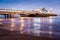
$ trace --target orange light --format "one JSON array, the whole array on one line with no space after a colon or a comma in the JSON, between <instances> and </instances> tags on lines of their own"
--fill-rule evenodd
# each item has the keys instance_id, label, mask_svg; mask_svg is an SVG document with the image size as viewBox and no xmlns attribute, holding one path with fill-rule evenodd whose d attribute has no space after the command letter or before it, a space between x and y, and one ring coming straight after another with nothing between
<instances>
[{"instance_id":1,"label":"orange light","mask_svg":"<svg viewBox=\"0 0 60 40\"><path fill-rule=\"evenodd\" d=\"M20 30L21 32L24 28L24 18L21 18L21 23Z\"/></svg>"},{"instance_id":2,"label":"orange light","mask_svg":"<svg viewBox=\"0 0 60 40\"><path fill-rule=\"evenodd\" d=\"M15 25L14 21L16 20L12 19L11 20L11 31L14 31L14 27Z\"/></svg>"}]
</instances>

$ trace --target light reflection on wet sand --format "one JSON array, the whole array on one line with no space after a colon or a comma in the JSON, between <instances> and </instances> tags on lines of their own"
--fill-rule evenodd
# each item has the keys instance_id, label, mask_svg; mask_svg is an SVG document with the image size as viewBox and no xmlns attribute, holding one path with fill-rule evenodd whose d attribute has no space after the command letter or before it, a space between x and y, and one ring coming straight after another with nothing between
<instances>
[{"instance_id":1,"label":"light reflection on wet sand","mask_svg":"<svg viewBox=\"0 0 60 40\"><path fill-rule=\"evenodd\" d=\"M10 28L11 26L11 31L14 31L15 24L14 21L16 20L12 19L11 20L11 24ZM11 34L13 34L12 32Z\"/></svg>"},{"instance_id":2,"label":"light reflection on wet sand","mask_svg":"<svg viewBox=\"0 0 60 40\"><path fill-rule=\"evenodd\" d=\"M22 31L24 28L24 18L21 18L20 22L21 20L20 30L23 35L23 31Z\"/></svg>"},{"instance_id":3,"label":"light reflection on wet sand","mask_svg":"<svg viewBox=\"0 0 60 40\"><path fill-rule=\"evenodd\" d=\"M51 16L48 20L48 17L47 19L41 18L37 18L25 17L20 17L22 18L17 18L5 19L0 19L0 25L4 24L3 26L5 27L1 27L1 29L5 29L13 32L11 34L13 33L14 35L13 31L16 31L16 34L28 34L36 36L41 36L50 37L54 36L51 34L53 34L52 25L51 25L53 22L53 20ZM6 26L5 24L9 25L10 26Z\"/></svg>"},{"instance_id":4,"label":"light reflection on wet sand","mask_svg":"<svg viewBox=\"0 0 60 40\"><path fill-rule=\"evenodd\" d=\"M49 33L49 37L52 37L52 25L50 25L49 28L50 29ZM50 23L52 24L53 22L52 17L50 17L49 22Z\"/></svg>"}]
</instances>

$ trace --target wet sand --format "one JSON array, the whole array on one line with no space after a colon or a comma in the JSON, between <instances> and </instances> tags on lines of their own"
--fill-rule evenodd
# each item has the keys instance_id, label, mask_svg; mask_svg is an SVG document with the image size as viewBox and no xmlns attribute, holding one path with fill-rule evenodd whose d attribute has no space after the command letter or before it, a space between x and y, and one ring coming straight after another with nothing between
<instances>
[{"instance_id":1,"label":"wet sand","mask_svg":"<svg viewBox=\"0 0 60 40\"><path fill-rule=\"evenodd\" d=\"M12 34L10 33L14 33L16 32L7 31L9 30L0 29L0 40L57 40L55 38L43 37L39 37L26 34Z\"/></svg>"},{"instance_id":2,"label":"wet sand","mask_svg":"<svg viewBox=\"0 0 60 40\"><path fill-rule=\"evenodd\" d=\"M40 18L36 18L39 19L39 21L36 22L35 18L36 19L35 17L34 19L30 18L27 17L27 18L25 18L23 17L23 18L19 18L19 19L17 18L16 20L15 18L11 18L11 19L0 19L0 40L59 40L60 38L57 38L60 37L59 34L55 34L55 33L59 33L59 32L55 32L53 30L51 30L51 28L49 28L48 26L51 26L51 24L50 25L49 24L47 26L46 25L41 24L42 21L40 20ZM40 27L40 24L41 24L41 27ZM52 21L50 21L51 23ZM48 29L46 29L47 27ZM41 29L43 29L41 30ZM50 19L51 20L51 19ZM35 21L34 20L35 20ZM34 22L33 22L34 21ZM48 22L48 21L47 21ZM44 22L45 23L45 22ZM36 23L36 24L35 24ZM43 26L44 26L44 27ZM46 27L45 26L46 26ZM53 32L53 33L52 32ZM58 36L58 37L57 37Z\"/></svg>"}]
</instances>

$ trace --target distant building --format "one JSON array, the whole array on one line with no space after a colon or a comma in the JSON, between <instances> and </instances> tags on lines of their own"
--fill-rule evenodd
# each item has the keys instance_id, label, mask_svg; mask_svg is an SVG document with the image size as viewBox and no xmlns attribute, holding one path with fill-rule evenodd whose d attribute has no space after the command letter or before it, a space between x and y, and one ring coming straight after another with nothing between
<instances>
[{"instance_id":1,"label":"distant building","mask_svg":"<svg viewBox=\"0 0 60 40\"><path fill-rule=\"evenodd\" d=\"M36 9L34 9L31 11L38 12L42 13L42 12L40 8Z\"/></svg>"},{"instance_id":2,"label":"distant building","mask_svg":"<svg viewBox=\"0 0 60 40\"><path fill-rule=\"evenodd\" d=\"M48 12L48 10L44 8L41 9L42 13L44 13Z\"/></svg>"},{"instance_id":3,"label":"distant building","mask_svg":"<svg viewBox=\"0 0 60 40\"><path fill-rule=\"evenodd\" d=\"M34 9L31 11L42 13L51 13L52 11L52 9L48 10L45 8L39 9L41 8L36 8L38 9Z\"/></svg>"}]
</instances>

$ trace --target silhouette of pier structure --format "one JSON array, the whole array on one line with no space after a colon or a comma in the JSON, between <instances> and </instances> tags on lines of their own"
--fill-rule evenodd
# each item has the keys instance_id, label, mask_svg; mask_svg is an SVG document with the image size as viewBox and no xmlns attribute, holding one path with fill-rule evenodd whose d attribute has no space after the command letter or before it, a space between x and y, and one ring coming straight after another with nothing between
<instances>
[{"instance_id":1,"label":"silhouette of pier structure","mask_svg":"<svg viewBox=\"0 0 60 40\"><path fill-rule=\"evenodd\" d=\"M15 17L13 16L17 14L20 15L25 15L34 14L34 12L30 11L23 10L19 10L7 9L0 9L0 15L4 15L5 18L12 18Z\"/></svg>"},{"instance_id":2,"label":"silhouette of pier structure","mask_svg":"<svg viewBox=\"0 0 60 40\"><path fill-rule=\"evenodd\" d=\"M43 9L35 9L31 11L21 10L8 9L0 9L0 15L4 15L5 18L14 18L14 15L18 14L19 15L22 17L44 17L53 16L57 16L57 14L53 14L52 10L49 10L51 11L44 9L46 8L41 8Z\"/></svg>"}]
</instances>

